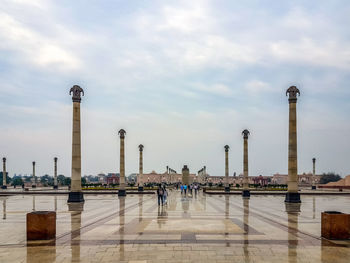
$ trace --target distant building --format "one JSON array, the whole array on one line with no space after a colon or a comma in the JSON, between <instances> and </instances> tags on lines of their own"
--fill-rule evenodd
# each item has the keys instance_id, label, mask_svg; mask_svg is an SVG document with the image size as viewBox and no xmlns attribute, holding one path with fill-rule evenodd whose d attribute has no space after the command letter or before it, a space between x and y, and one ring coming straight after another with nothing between
<instances>
[{"instance_id":1,"label":"distant building","mask_svg":"<svg viewBox=\"0 0 350 263\"><path fill-rule=\"evenodd\" d=\"M297 175L299 176L298 185L300 186L310 186L312 185L313 175L312 173L305 173ZM274 184L287 184L288 182L288 175L286 174L282 174L276 173L278 174L274 174L271 180L271 183ZM321 175L315 175L314 179L316 184L319 184L321 177Z\"/></svg>"},{"instance_id":2,"label":"distant building","mask_svg":"<svg viewBox=\"0 0 350 263\"><path fill-rule=\"evenodd\" d=\"M110 185L111 184L119 184L120 180L120 174L118 173L108 173L108 174L106 178L106 184Z\"/></svg>"}]
</instances>

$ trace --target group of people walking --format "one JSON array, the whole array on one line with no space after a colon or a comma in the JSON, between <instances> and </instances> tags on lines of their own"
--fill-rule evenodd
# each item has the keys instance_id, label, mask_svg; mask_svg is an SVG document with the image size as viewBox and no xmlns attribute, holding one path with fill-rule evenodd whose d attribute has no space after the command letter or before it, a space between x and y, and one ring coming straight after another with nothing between
<instances>
[{"instance_id":1,"label":"group of people walking","mask_svg":"<svg viewBox=\"0 0 350 263\"><path fill-rule=\"evenodd\" d=\"M167 187L163 184L159 184L157 190L158 202L158 206L162 205L167 205L168 191L166 188ZM185 195L188 195L186 194L193 195L193 190L196 196L199 190L199 185L197 184L192 184L188 185L184 184L181 184L180 187L181 191L181 195L187 196ZM176 185L176 189L178 189L178 186L180 185Z\"/></svg>"},{"instance_id":2,"label":"group of people walking","mask_svg":"<svg viewBox=\"0 0 350 263\"><path fill-rule=\"evenodd\" d=\"M183 195L187 195L187 191L190 195L193 195L193 190L195 191L195 195L197 195L199 188L200 187L196 184L185 185L181 184L180 188L181 190L181 194Z\"/></svg>"}]
</instances>

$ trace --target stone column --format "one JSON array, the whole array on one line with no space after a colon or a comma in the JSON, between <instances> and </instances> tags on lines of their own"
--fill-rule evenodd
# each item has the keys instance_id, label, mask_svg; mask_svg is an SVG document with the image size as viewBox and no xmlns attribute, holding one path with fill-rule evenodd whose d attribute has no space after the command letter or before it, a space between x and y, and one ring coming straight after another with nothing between
<instances>
[{"instance_id":1,"label":"stone column","mask_svg":"<svg viewBox=\"0 0 350 263\"><path fill-rule=\"evenodd\" d=\"M290 203L299 203L301 202L300 198L300 194L298 192L298 180L297 157L297 116L296 111L297 95L300 95L300 91L295 86L291 86L286 90L286 95L289 95L289 136L288 159L288 191L285 198L285 202Z\"/></svg>"},{"instance_id":2,"label":"stone column","mask_svg":"<svg viewBox=\"0 0 350 263\"><path fill-rule=\"evenodd\" d=\"M137 147L139 147L139 170L138 183L139 181L138 191L143 191L143 150L144 146L141 144Z\"/></svg>"},{"instance_id":3,"label":"stone column","mask_svg":"<svg viewBox=\"0 0 350 263\"><path fill-rule=\"evenodd\" d=\"M125 130L121 129L118 133L120 136L120 184L118 192L118 196L126 196L125 183L125 161L124 144L125 134L126 134Z\"/></svg>"},{"instance_id":4,"label":"stone column","mask_svg":"<svg viewBox=\"0 0 350 263\"><path fill-rule=\"evenodd\" d=\"M57 174L57 162L58 158L56 156L54 159L54 184L53 189L58 189Z\"/></svg>"},{"instance_id":5,"label":"stone column","mask_svg":"<svg viewBox=\"0 0 350 263\"><path fill-rule=\"evenodd\" d=\"M32 188L36 188L37 178L36 180L35 169L35 164L36 164L34 160L32 163L33 171L32 176L33 174L32 180L33 178L32 184Z\"/></svg>"},{"instance_id":6,"label":"stone column","mask_svg":"<svg viewBox=\"0 0 350 263\"><path fill-rule=\"evenodd\" d=\"M315 178L316 180L315 173L316 175L315 168L316 158L313 158L312 160L313 164L313 168L312 183L312 190L316 190L316 185Z\"/></svg>"},{"instance_id":7,"label":"stone column","mask_svg":"<svg viewBox=\"0 0 350 263\"><path fill-rule=\"evenodd\" d=\"M74 93L72 97L73 105L73 109L72 142L72 158L71 181L71 188L69 194L68 201L69 203L74 202L84 202L84 199L81 187L81 137L80 112L81 94L84 95L83 89L79 85L74 85L70 90L70 94Z\"/></svg>"},{"instance_id":8,"label":"stone column","mask_svg":"<svg viewBox=\"0 0 350 263\"><path fill-rule=\"evenodd\" d=\"M249 184L248 175L248 137L250 134L250 132L246 129L242 132L243 136L244 144L243 163L243 187L242 196L245 198L249 198L250 196Z\"/></svg>"},{"instance_id":9,"label":"stone column","mask_svg":"<svg viewBox=\"0 0 350 263\"><path fill-rule=\"evenodd\" d=\"M4 156L3 161L3 183L1 188L3 189L7 189L7 185L6 180L7 179L6 176L7 175L6 168L6 159Z\"/></svg>"},{"instance_id":10,"label":"stone column","mask_svg":"<svg viewBox=\"0 0 350 263\"><path fill-rule=\"evenodd\" d=\"M229 165L228 156L229 146L227 145L224 146L225 150L225 192L230 192L229 181Z\"/></svg>"}]
</instances>

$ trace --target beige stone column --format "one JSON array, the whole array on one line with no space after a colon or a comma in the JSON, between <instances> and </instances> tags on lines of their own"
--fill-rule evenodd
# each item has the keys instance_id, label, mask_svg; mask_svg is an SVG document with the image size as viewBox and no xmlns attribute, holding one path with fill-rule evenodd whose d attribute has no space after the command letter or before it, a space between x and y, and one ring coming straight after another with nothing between
<instances>
[{"instance_id":1,"label":"beige stone column","mask_svg":"<svg viewBox=\"0 0 350 263\"><path fill-rule=\"evenodd\" d=\"M316 176L315 168L316 158L313 158L312 160L313 164L313 168L312 183L312 190L315 190L316 188L316 184L315 179L316 181L316 177L315 174Z\"/></svg>"},{"instance_id":2,"label":"beige stone column","mask_svg":"<svg viewBox=\"0 0 350 263\"><path fill-rule=\"evenodd\" d=\"M32 181L33 179L32 184L32 188L36 188L37 181L35 173L35 166L36 162L34 160L32 163L32 176L33 174Z\"/></svg>"},{"instance_id":3,"label":"beige stone column","mask_svg":"<svg viewBox=\"0 0 350 263\"><path fill-rule=\"evenodd\" d=\"M120 136L120 184L118 192L118 196L126 196L125 183L125 151L124 144L125 134L126 134L125 130L121 129L118 133Z\"/></svg>"},{"instance_id":4,"label":"beige stone column","mask_svg":"<svg viewBox=\"0 0 350 263\"><path fill-rule=\"evenodd\" d=\"M6 180L7 179L6 176L7 175L6 168L6 159L4 156L3 161L3 178L2 187L0 188L5 189L7 189L7 185Z\"/></svg>"},{"instance_id":5,"label":"beige stone column","mask_svg":"<svg viewBox=\"0 0 350 263\"><path fill-rule=\"evenodd\" d=\"M138 191L143 191L143 149L145 147L141 144L137 147L139 147L139 171L138 182L139 186L138 187Z\"/></svg>"},{"instance_id":6,"label":"beige stone column","mask_svg":"<svg viewBox=\"0 0 350 263\"><path fill-rule=\"evenodd\" d=\"M57 175L57 162L58 158L56 156L54 159L54 184L53 189L57 189L58 188Z\"/></svg>"},{"instance_id":7,"label":"beige stone column","mask_svg":"<svg viewBox=\"0 0 350 263\"><path fill-rule=\"evenodd\" d=\"M85 95L83 90L79 85L74 85L70 90L70 94L73 93L72 99L73 103L73 114L72 137L72 156L71 179L71 188L69 194L68 202L84 202L84 199L81 186L81 131L80 116L80 112L81 94Z\"/></svg>"},{"instance_id":8,"label":"beige stone column","mask_svg":"<svg viewBox=\"0 0 350 263\"><path fill-rule=\"evenodd\" d=\"M300 199L300 195L298 192L298 180L297 157L297 115L296 111L297 95L300 95L300 91L294 86L292 86L286 90L286 95L289 95L289 136L288 159L288 191L286 195L285 202L292 203L297 203L301 202Z\"/></svg>"},{"instance_id":9,"label":"beige stone column","mask_svg":"<svg viewBox=\"0 0 350 263\"><path fill-rule=\"evenodd\" d=\"M243 151L243 187L242 196L246 198L249 198L250 196L249 184L248 175L248 137L250 134L250 132L246 129L242 132L244 144Z\"/></svg>"},{"instance_id":10,"label":"beige stone column","mask_svg":"<svg viewBox=\"0 0 350 263\"><path fill-rule=\"evenodd\" d=\"M228 158L229 146L227 145L224 146L225 152L225 192L229 192L230 191L229 182L229 162Z\"/></svg>"}]
</instances>

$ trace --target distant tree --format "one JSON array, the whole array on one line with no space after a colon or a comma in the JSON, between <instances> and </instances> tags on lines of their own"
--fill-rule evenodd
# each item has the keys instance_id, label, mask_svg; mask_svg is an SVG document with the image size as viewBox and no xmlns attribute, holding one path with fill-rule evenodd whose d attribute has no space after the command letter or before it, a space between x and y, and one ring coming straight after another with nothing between
<instances>
[{"instance_id":1,"label":"distant tree","mask_svg":"<svg viewBox=\"0 0 350 263\"><path fill-rule=\"evenodd\" d=\"M17 176L15 176L14 178L13 176L12 183L13 186L19 185L22 185L23 183L23 181L21 177Z\"/></svg>"},{"instance_id":2,"label":"distant tree","mask_svg":"<svg viewBox=\"0 0 350 263\"><path fill-rule=\"evenodd\" d=\"M84 185L86 184L86 179L87 178L83 177L81 179L81 184Z\"/></svg>"},{"instance_id":3,"label":"distant tree","mask_svg":"<svg viewBox=\"0 0 350 263\"><path fill-rule=\"evenodd\" d=\"M64 185L68 186L71 185L71 178L69 177L65 177L64 182L63 186Z\"/></svg>"},{"instance_id":4,"label":"distant tree","mask_svg":"<svg viewBox=\"0 0 350 263\"><path fill-rule=\"evenodd\" d=\"M8 176L8 172L6 172L6 180L7 184L11 182L12 179ZM0 172L0 185L2 185L3 177L3 172Z\"/></svg>"},{"instance_id":5,"label":"distant tree","mask_svg":"<svg viewBox=\"0 0 350 263\"><path fill-rule=\"evenodd\" d=\"M330 182L335 182L340 180L342 178L337 174L333 173L335 172L330 172L328 173L323 173L321 176L320 183L322 184L326 184Z\"/></svg>"}]
</instances>

